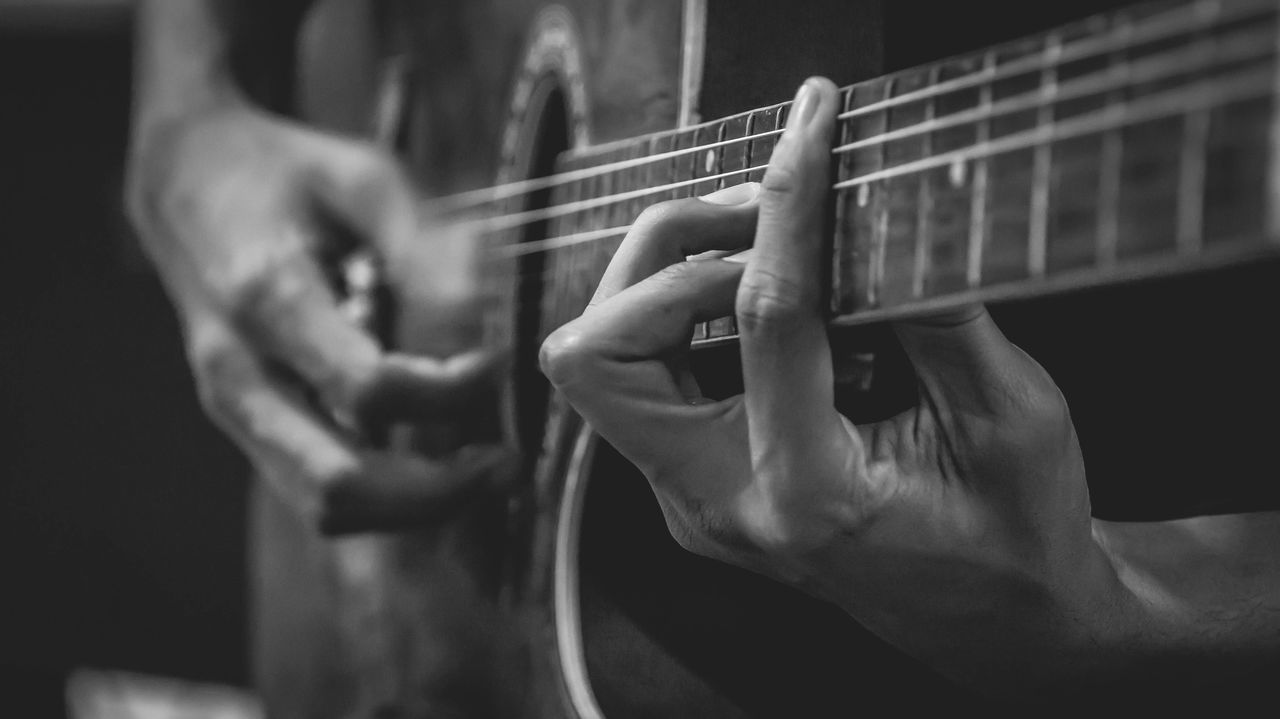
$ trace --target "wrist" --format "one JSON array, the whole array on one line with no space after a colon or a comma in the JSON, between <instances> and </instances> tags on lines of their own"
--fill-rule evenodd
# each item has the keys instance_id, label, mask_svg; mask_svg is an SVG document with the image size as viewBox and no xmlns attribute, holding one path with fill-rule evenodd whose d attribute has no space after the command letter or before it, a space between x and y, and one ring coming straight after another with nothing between
<instances>
[{"instance_id":1,"label":"wrist","mask_svg":"<svg viewBox=\"0 0 1280 719\"><path fill-rule=\"evenodd\" d=\"M1066 696L1083 688L1109 682L1121 669L1132 639L1146 621L1145 608L1122 580L1106 547L1086 530L1064 561L1031 570L992 566L988 572L975 568L962 581L908 586L878 607L865 603L866 582L844 582L863 590L855 593L814 592L833 600L868 628L970 691L994 698L1017 701Z\"/></svg>"}]
</instances>

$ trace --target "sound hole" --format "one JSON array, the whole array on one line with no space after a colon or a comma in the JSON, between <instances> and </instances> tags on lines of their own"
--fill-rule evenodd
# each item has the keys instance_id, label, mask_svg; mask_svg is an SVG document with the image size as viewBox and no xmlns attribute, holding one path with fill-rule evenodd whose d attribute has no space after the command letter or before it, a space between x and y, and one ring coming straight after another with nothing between
<instances>
[{"instance_id":1,"label":"sound hole","mask_svg":"<svg viewBox=\"0 0 1280 719\"><path fill-rule=\"evenodd\" d=\"M522 256L518 265L515 344L516 420L521 445L528 457L537 457L546 419L546 409L549 386L537 363L538 351L542 338L541 312L546 282L544 275L546 270L545 253L537 252ZM547 176L554 172L556 158L570 147L570 131L566 96L552 73L540 80L540 91L534 97L544 97L536 125L534 145L529 155L529 172L525 175L530 178ZM547 237L546 220L525 226L520 242L538 241ZM546 207L550 200L550 188L530 193L526 210Z\"/></svg>"}]
</instances>

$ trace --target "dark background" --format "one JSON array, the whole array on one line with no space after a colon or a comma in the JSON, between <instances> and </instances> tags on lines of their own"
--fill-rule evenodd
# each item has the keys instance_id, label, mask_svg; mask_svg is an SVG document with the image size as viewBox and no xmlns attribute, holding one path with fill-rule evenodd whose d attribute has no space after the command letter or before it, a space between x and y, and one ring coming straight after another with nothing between
<instances>
[{"instance_id":1,"label":"dark background","mask_svg":"<svg viewBox=\"0 0 1280 719\"><path fill-rule=\"evenodd\" d=\"M121 168L127 135L131 32L126 2L101 2L93 12L14 12L0 1L0 341L0 661L0 706L44 705L56 717L66 671L86 665L237 684L246 682L245 547L245 466L234 450L204 418L195 402L173 314L132 240L120 212ZM1271 448L1276 427L1264 399L1280 395L1280 375L1267 312L1278 304L1274 268L1264 266L1219 275L997 308L1005 332L1045 364L1064 389L1081 432L1097 512L1109 518L1148 518L1278 507ZM886 63L890 70L1022 34L1116 4L1097 0L1058 2L889 0L885 5ZM805 4L786 3L780 14Z\"/></svg>"},{"instance_id":2,"label":"dark background","mask_svg":"<svg viewBox=\"0 0 1280 719\"><path fill-rule=\"evenodd\" d=\"M126 2L99 2L81 11L0 7L0 293L0 533L0 716L37 719L58 715L65 673L75 667L100 667L240 684L246 677L244 463L200 413L187 373L175 319L156 280L135 248L119 207L129 101L131 24Z\"/></svg>"}]
</instances>

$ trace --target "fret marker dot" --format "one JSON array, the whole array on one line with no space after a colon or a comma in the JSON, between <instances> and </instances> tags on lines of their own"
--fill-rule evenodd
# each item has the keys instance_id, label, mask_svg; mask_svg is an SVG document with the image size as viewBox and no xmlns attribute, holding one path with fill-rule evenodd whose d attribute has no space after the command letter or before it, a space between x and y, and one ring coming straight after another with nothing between
<instances>
[{"instance_id":1,"label":"fret marker dot","mask_svg":"<svg viewBox=\"0 0 1280 719\"><path fill-rule=\"evenodd\" d=\"M707 174L713 174L715 167L715 150L708 150L705 156L704 168Z\"/></svg>"},{"instance_id":2,"label":"fret marker dot","mask_svg":"<svg viewBox=\"0 0 1280 719\"><path fill-rule=\"evenodd\" d=\"M966 181L967 171L967 165L964 159L957 159L949 166L949 179L953 187L958 188L963 187Z\"/></svg>"},{"instance_id":3,"label":"fret marker dot","mask_svg":"<svg viewBox=\"0 0 1280 719\"><path fill-rule=\"evenodd\" d=\"M863 184L858 186L857 195L857 203L858 207L866 207L869 201L869 185Z\"/></svg>"}]
</instances>

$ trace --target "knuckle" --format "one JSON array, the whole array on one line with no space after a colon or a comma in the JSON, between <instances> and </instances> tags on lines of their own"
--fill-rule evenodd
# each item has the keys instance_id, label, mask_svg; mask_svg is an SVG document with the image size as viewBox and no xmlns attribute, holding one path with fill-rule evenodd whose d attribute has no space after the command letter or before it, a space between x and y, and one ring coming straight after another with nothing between
<instances>
[{"instance_id":1,"label":"knuckle","mask_svg":"<svg viewBox=\"0 0 1280 719\"><path fill-rule=\"evenodd\" d=\"M755 267L744 276L736 300L736 312L740 326L748 328L765 328L789 321L811 310L815 300L814 289L765 267Z\"/></svg>"},{"instance_id":2,"label":"knuckle","mask_svg":"<svg viewBox=\"0 0 1280 719\"><path fill-rule=\"evenodd\" d=\"M782 511L775 503L767 502L767 511L743 525L742 530L751 545L768 556L791 557L807 555L830 543L833 531L819 523L811 522L798 514Z\"/></svg>"},{"instance_id":3,"label":"knuckle","mask_svg":"<svg viewBox=\"0 0 1280 719\"><path fill-rule=\"evenodd\" d=\"M866 490L854 502L844 498L818 497L795 490L793 482L765 482L757 498L748 502L738 522L743 536L749 545L768 556L787 558L803 558L829 547L841 536L855 536L872 522L879 502Z\"/></svg>"},{"instance_id":4,"label":"knuckle","mask_svg":"<svg viewBox=\"0 0 1280 719\"><path fill-rule=\"evenodd\" d=\"M554 386L561 388L571 384L581 377L591 357L582 332L571 323L556 330L542 343L539 354L539 363L543 372Z\"/></svg>"},{"instance_id":5,"label":"knuckle","mask_svg":"<svg viewBox=\"0 0 1280 719\"><path fill-rule=\"evenodd\" d=\"M280 267L268 260L232 269L225 276L214 279L217 294L221 297L226 312L236 327L257 326L263 317L277 313L283 307L299 299L302 288L298 283L290 281Z\"/></svg>"},{"instance_id":6,"label":"knuckle","mask_svg":"<svg viewBox=\"0 0 1280 719\"><path fill-rule=\"evenodd\" d=\"M640 230L651 232L659 230L669 224L680 213L680 208L686 205L689 199L680 199L676 200L669 200L646 206L633 224L633 231Z\"/></svg>"},{"instance_id":7,"label":"knuckle","mask_svg":"<svg viewBox=\"0 0 1280 719\"><path fill-rule=\"evenodd\" d=\"M641 213L633 224L629 237L641 238L646 244L655 245L660 249L684 257L683 247L691 224L700 212L704 212L709 205L696 198L682 198L662 202L648 206Z\"/></svg>"},{"instance_id":8,"label":"knuckle","mask_svg":"<svg viewBox=\"0 0 1280 719\"><path fill-rule=\"evenodd\" d=\"M800 191L803 179L799 170L795 163L775 150L775 157L781 158L769 165L761 181L761 206L768 206L774 202L792 197ZM789 141L788 137L783 142Z\"/></svg>"},{"instance_id":9,"label":"knuckle","mask_svg":"<svg viewBox=\"0 0 1280 719\"><path fill-rule=\"evenodd\" d=\"M182 227L198 214L206 201L205 192L194 186L188 172L184 174L184 142L182 129L164 124L151 132L147 140L137 142L130 152L124 183L124 213L136 230L145 236L155 232L171 232Z\"/></svg>"},{"instance_id":10,"label":"knuckle","mask_svg":"<svg viewBox=\"0 0 1280 719\"><path fill-rule=\"evenodd\" d=\"M668 286L680 285L691 281L700 270L698 262L687 260L668 265L653 275L652 281Z\"/></svg>"}]
</instances>

